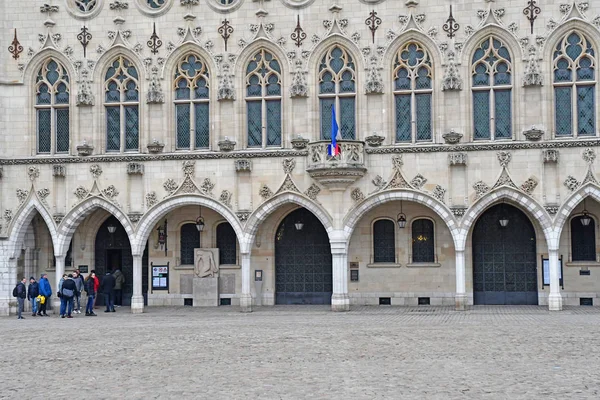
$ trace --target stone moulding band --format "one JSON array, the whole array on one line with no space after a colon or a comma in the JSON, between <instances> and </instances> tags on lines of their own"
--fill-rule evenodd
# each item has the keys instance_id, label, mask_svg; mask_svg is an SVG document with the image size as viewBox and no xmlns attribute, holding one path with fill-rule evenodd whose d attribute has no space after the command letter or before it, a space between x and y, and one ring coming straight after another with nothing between
<instances>
[{"instance_id":1,"label":"stone moulding band","mask_svg":"<svg viewBox=\"0 0 600 400\"><path fill-rule=\"evenodd\" d=\"M280 150L263 151L244 151L225 153L217 152L213 152L185 154L161 154L157 155L143 154L133 154L110 156L111 155L98 156L76 157L36 157L30 158L0 159L0 165L19 165L42 164L75 163L93 163L116 162L164 161L196 160L207 159L229 159L252 158L285 157L302 157L308 155L308 151Z\"/></svg>"}]
</instances>

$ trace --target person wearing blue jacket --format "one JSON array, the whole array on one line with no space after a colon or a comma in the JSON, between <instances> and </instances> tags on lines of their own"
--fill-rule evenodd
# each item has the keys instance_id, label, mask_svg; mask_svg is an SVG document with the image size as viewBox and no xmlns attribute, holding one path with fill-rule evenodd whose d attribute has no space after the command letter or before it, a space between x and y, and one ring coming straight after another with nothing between
<instances>
[{"instance_id":1,"label":"person wearing blue jacket","mask_svg":"<svg viewBox=\"0 0 600 400\"><path fill-rule=\"evenodd\" d=\"M52 294L52 290L49 282L47 278L47 274L43 273L41 277L39 283L39 294L45 297L45 301L44 304L40 304L40 307L38 311L38 316L47 316L47 306L50 301L50 298Z\"/></svg>"}]
</instances>

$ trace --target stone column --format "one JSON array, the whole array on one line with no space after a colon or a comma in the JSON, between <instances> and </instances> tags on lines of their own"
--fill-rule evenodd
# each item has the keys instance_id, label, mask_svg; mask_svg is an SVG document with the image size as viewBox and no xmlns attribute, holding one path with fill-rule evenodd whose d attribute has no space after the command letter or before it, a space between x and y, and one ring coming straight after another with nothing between
<instances>
[{"instance_id":1,"label":"stone column","mask_svg":"<svg viewBox=\"0 0 600 400\"><path fill-rule=\"evenodd\" d=\"M456 250L455 253L456 294L455 297L455 309L458 311L465 311L467 306L466 282L465 261L464 249L460 250Z\"/></svg>"},{"instance_id":2,"label":"stone column","mask_svg":"<svg viewBox=\"0 0 600 400\"><path fill-rule=\"evenodd\" d=\"M343 239L343 231L336 231L331 235L333 239L330 239L332 256L333 293L332 298L332 311L349 311L350 307L350 303L348 293L348 264L347 243L345 239Z\"/></svg>"},{"instance_id":3,"label":"stone column","mask_svg":"<svg viewBox=\"0 0 600 400\"><path fill-rule=\"evenodd\" d=\"M131 300L131 313L143 313L144 309L144 301L142 293L142 255L137 255L133 254L133 294Z\"/></svg>"},{"instance_id":4,"label":"stone column","mask_svg":"<svg viewBox=\"0 0 600 400\"><path fill-rule=\"evenodd\" d=\"M9 247L7 244L0 242L0 316L9 316L11 309L11 301L14 305L14 298L12 298L12 290L16 283L16 278L17 262L16 258L10 259L9 256Z\"/></svg>"},{"instance_id":5,"label":"stone column","mask_svg":"<svg viewBox=\"0 0 600 400\"><path fill-rule=\"evenodd\" d=\"M557 248L553 250L549 250L549 258L550 280L550 293L548 299L548 305L550 311L562 311L562 297L560 293L560 273L559 256L559 252Z\"/></svg>"},{"instance_id":6,"label":"stone column","mask_svg":"<svg viewBox=\"0 0 600 400\"><path fill-rule=\"evenodd\" d=\"M252 306L251 283L251 266L250 261L251 253L241 253L242 281L242 292L240 300L241 312L252 312Z\"/></svg>"},{"instance_id":7,"label":"stone column","mask_svg":"<svg viewBox=\"0 0 600 400\"><path fill-rule=\"evenodd\" d=\"M60 298L58 297L59 283L65 271L65 256L63 255L59 256L55 255L56 264L55 269L55 284L53 288L54 293L52 297L52 312L57 315L60 311Z\"/></svg>"}]
</instances>

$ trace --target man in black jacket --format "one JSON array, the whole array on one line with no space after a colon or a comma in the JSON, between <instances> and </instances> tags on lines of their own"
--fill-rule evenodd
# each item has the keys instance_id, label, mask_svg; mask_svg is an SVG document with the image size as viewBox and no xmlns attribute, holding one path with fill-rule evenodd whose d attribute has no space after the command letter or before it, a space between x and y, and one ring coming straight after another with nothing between
<instances>
[{"instance_id":1,"label":"man in black jacket","mask_svg":"<svg viewBox=\"0 0 600 400\"><path fill-rule=\"evenodd\" d=\"M18 308L17 312L18 316L18 319L23 319L25 318L21 315L24 308L24 303L27 296L26 285L25 287L26 279L24 276L21 281L16 285L15 290L15 297L17 298L18 304Z\"/></svg>"},{"instance_id":2,"label":"man in black jacket","mask_svg":"<svg viewBox=\"0 0 600 400\"><path fill-rule=\"evenodd\" d=\"M61 289L61 299L65 299L61 304L61 308L60 313L62 318L65 318L65 311L66 313L66 318L72 318L72 314L74 298L78 293L77 289L77 285L73 279L73 275L69 274L67 279L63 283Z\"/></svg>"},{"instance_id":3,"label":"man in black jacket","mask_svg":"<svg viewBox=\"0 0 600 400\"><path fill-rule=\"evenodd\" d=\"M30 284L28 288L27 297L28 301L30 301L31 305L32 316L36 317L37 309L37 297L39 294L39 286L37 282L33 276L31 276L30 279Z\"/></svg>"},{"instance_id":4,"label":"man in black jacket","mask_svg":"<svg viewBox=\"0 0 600 400\"><path fill-rule=\"evenodd\" d=\"M113 275L112 276L112 271L107 271L103 279L100 287L100 291L104 294L106 308L105 312L115 312L114 301L115 297L114 296L114 290L116 281Z\"/></svg>"}]
</instances>

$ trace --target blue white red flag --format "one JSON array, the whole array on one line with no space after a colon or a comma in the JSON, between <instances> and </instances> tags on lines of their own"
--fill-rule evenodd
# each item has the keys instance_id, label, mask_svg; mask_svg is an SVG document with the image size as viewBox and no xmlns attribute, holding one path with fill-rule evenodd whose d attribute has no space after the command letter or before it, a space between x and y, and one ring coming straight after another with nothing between
<instances>
[{"instance_id":1,"label":"blue white red flag","mask_svg":"<svg viewBox=\"0 0 600 400\"><path fill-rule=\"evenodd\" d=\"M337 137L339 129L337 122L335 111L335 106L332 106L332 122L331 143L328 147L328 156L333 157L339 155L341 152L340 147L337 143Z\"/></svg>"}]
</instances>

